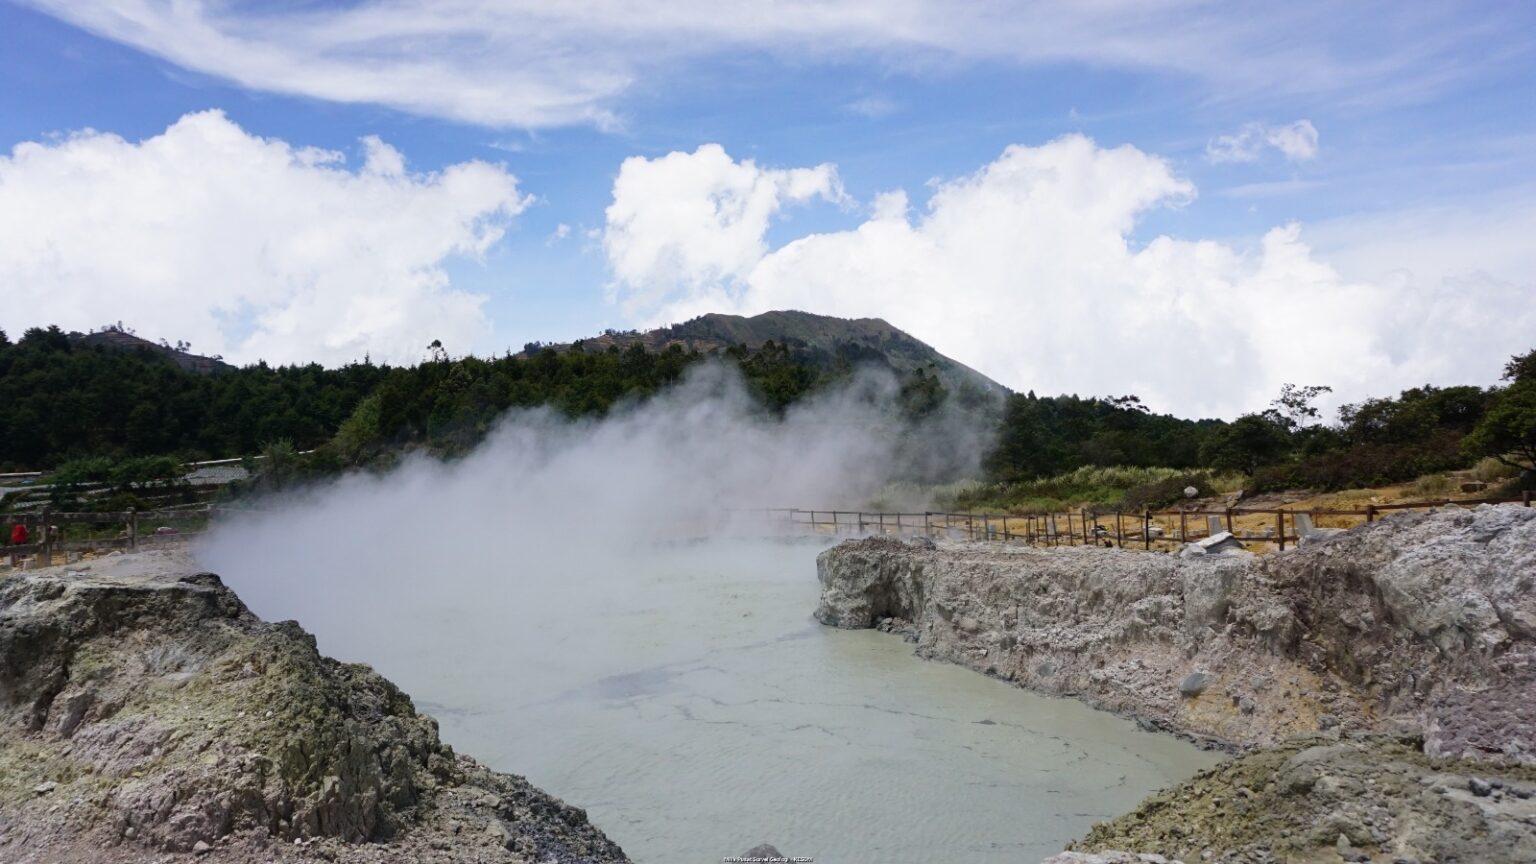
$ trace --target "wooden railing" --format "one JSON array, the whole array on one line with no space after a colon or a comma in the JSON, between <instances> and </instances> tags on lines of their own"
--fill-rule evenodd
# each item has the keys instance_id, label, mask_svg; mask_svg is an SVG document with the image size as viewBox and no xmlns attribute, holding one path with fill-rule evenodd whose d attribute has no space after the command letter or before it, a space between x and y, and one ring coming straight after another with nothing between
<instances>
[{"instance_id":1,"label":"wooden railing","mask_svg":"<svg viewBox=\"0 0 1536 864\"><path fill-rule=\"evenodd\" d=\"M890 512L825 509L773 508L740 512L759 513L778 525L817 533L858 536L879 535L945 537L978 541L1015 542L1038 546L1096 545L1123 548L1162 549L1204 539L1221 532L1231 533L1238 541L1282 550L1301 541L1311 530L1354 527L1395 511L1489 504L1519 504L1532 507L1532 492L1514 498L1444 499L1394 504L1371 504L1361 508L1199 508L1132 511L1081 509L1048 513L948 512Z\"/></svg>"},{"instance_id":2,"label":"wooden railing","mask_svg":"<svg viewBox=\"0 0 1536 864\"><path fill-rule=\"evenodd\" d=\"M29 543L17 545L0 545L0 556L9 557L13 562L24 557L35 556L37 566L50 566L60 554L68 558L68 553L119 549L131 552L145 545L156 545L197 536L214 513L212 506L145 511L55 512L45 509L32 513L0 514L0 542L8 540L15 524L27 527ZM73 527L88 526L86 534L97 533L88 529L103 526L121 526L115 537L74 537ZM165 534L158 530L170 523L189 523L195 523L184 531L180 526Z\"/></svg>"}]
</instances>

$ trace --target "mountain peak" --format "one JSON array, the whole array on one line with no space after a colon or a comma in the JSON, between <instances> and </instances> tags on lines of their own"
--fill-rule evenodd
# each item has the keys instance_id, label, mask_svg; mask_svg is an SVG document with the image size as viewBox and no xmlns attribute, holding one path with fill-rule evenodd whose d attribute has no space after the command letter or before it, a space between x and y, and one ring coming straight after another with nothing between
<instances>
[{"instance_id":1,"label":"mountain peak","mask_svg":"<svg viewBox=\"0 0 1536 864\"><path fill-rule=\"evenodd\" d=\"M944 355L932 347L880 318L847 319L795 310L773 310L752 317L712 312L682 323L647 331L610 331L575 343L554 345L530 344L523 353L530 354L542 349L600 351L613 347L621 349L637 344L650 351L661 351L673 345L704 353L720 352L736 346L756 349L771 341L794 351L884 364L900 374L931 367L951 390L966 384L990 393L1007 394L1007 388L984 375Z\"/></svg>"}]
</instances>

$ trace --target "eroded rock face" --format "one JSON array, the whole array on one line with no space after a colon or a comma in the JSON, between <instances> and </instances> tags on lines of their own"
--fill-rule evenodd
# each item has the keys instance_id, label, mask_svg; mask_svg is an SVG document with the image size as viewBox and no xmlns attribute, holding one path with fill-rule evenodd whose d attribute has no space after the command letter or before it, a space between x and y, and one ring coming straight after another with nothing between
<instances>
[{"instance_id":1,"label":"eroded rock face","mask_svg":"<svg viewBox=\"0 0 1536 864\"><path fill-rule=\"evenodd\" d=\"M843 543L818 558L823 593L817 619L847 628L879 626L888 619L905 619L922 656L949 660L1043 691L1078 696L1091 703L1223 746L1269 745L1308 732L1390 730L1424 736L1428 754L1536 764L1536 598L1536 510L1510 506L1399 515L1298 549L1266 557L1176 556L1097 548L1031 548L945 543L929 549L881 538Z\"/></svg>"},{"instance_id":2,"label":"eroded rock face","mask_svg":"<svg viewBox=\"0 0 1536 864\"><path fill-rule=\"evenodd\" d=\"M1094 827L1075 847L1082 851L1054 857L1048 862L1141 861L1132 852L1191 862L1349 861L1475 861L1484 864L1515 864L1536 860L1536 770L1524 765L1489 768L1486 763L1428 757L1416 741L1377 736L1350 736L1343 739L1301 738L1226 762L1145 800L1133 812Z\"/></svg>"},{"instance_id":3,"label":"eroded rock face","mask_svg":"<svg viewBox=\"0 0 1536 864\"><path fill-rule=\"evenodd\" d=\"M131 861L162 851L212 853L220 860L278 860L316 856L337 860L446 861L625 861L622 851L588 823L584 813L536 790L521 778L491 772L440 743L435 720L417 713L406 695L366 666L339 663L319 655L313 638L292 622L262 623L212 574L201 574L178 553L157 552L93 562L89 570L54 568L0 580L0 860Z\"/></svg>"}]
</instances>

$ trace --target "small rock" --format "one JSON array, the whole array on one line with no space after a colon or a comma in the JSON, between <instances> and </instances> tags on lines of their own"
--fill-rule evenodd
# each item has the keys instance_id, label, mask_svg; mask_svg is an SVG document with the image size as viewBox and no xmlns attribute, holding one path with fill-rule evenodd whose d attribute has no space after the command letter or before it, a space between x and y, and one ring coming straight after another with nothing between
<instances>
[{"instance_id":1,"label":"small rock","mask_svg":"<svg viewBox=\"0 0 1536 864\"><path fill-rule=\"evenodd\" d=\"M212 847L206 841L198 840L193 846L192 850L194 854L203 855L211 851Z\"/></svg>"},{"instance_id":2,"label":"small rock","mask_svg":"<svg viewBox=\"0 0 1536 864\"><path fill-rule=\"evenodd\" d=\"M1493 787L1488 781L1474 777L1469 780L1468 787L1474 796L1481 797L1487 797L1493 792Z\"/></svg>"},{"instance_id":3,"label":"small rock","mask_svg":"<svg viewBox=\"0 0 1536 864\"><path fill-rule=\"evenodd\" d=\"M1242 697L1239 701L1238 707L1241 713L1245 715L1251 715L1256 712L1257 705L1253 700L1247 697Z\"/></svg>"},{"instance_id":4,"label":"small rock","mask_svg":"<svg viewBox=\"0 0 1536 864\"><path fill-rule=\"evenodd\" d=\"M1211 682L1211 676L1204 672L1196 671L1185 677L1179 686L1180 694L1187 698L1193 698L1198 696L1208 688Z\"/></svg>"},{"instance_id":5,"label":"small rock","mask_svg":"<svg viewBox=\"0 0 1536 864\"><path fill-rule=\"evenodd\" d=\"M45 795L50 793L56 789L58 784L53 781L46 781L35 786L33 790L35 794L41 795Z\"/></svg>"},{"instance_id":6,"label":"small rock","mask_svg":"<svg viewBox=\"0 0 1536 864\"><path fill-rule=\"evenodd\" d=\"M1336 717L1330 714L1325 713L1319 715L1317 719L1318 728L1321 730L1328 730L1338 725L1339 721Z\"/></svg>"},{"instance_id":7,"label":"small rock","mask_svg":"<svg viewBox=\"0 0 1536 864\"><path fill-rule=\"evenodd\" d=\"M492 842L504 848L509 848L514 838L505 825L499 820L493 819L486 827L485 834Z\"/></svg>"}]
</instances>

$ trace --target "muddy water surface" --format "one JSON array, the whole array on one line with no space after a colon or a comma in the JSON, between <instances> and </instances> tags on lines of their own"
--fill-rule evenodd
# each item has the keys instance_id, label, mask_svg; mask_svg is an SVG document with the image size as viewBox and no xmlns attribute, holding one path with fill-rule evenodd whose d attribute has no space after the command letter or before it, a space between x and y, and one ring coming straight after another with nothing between
<instances>
[{"instance_id":1,"label":"muddy water surface","mask_svg":"<svg viewBox=\"0 0 1536 864\"><path fill-rule=\"evenodd\" d=\"M954 666L920 661L897 636L822 628L809 617L819 596L813 560L821 545L741 542L635 551L621 571L598 579L582 573L479 573L473 580L425 568L408 582L381 574L375 596L345 598L327 591L323 575L311 573L308 594L289 591L304 571L276 580L237 559L210 562L266 618L299 618L330 655L371 662L440 720L445 740L496 768L513 772L581 807L639 863L717 862L761 842L823 863L1033 862L1056 851L1094 822L1124 812L1148 793L1215 763L1219 757L1070 700L1037 696Z\"/></svg>"}]
</instances>

